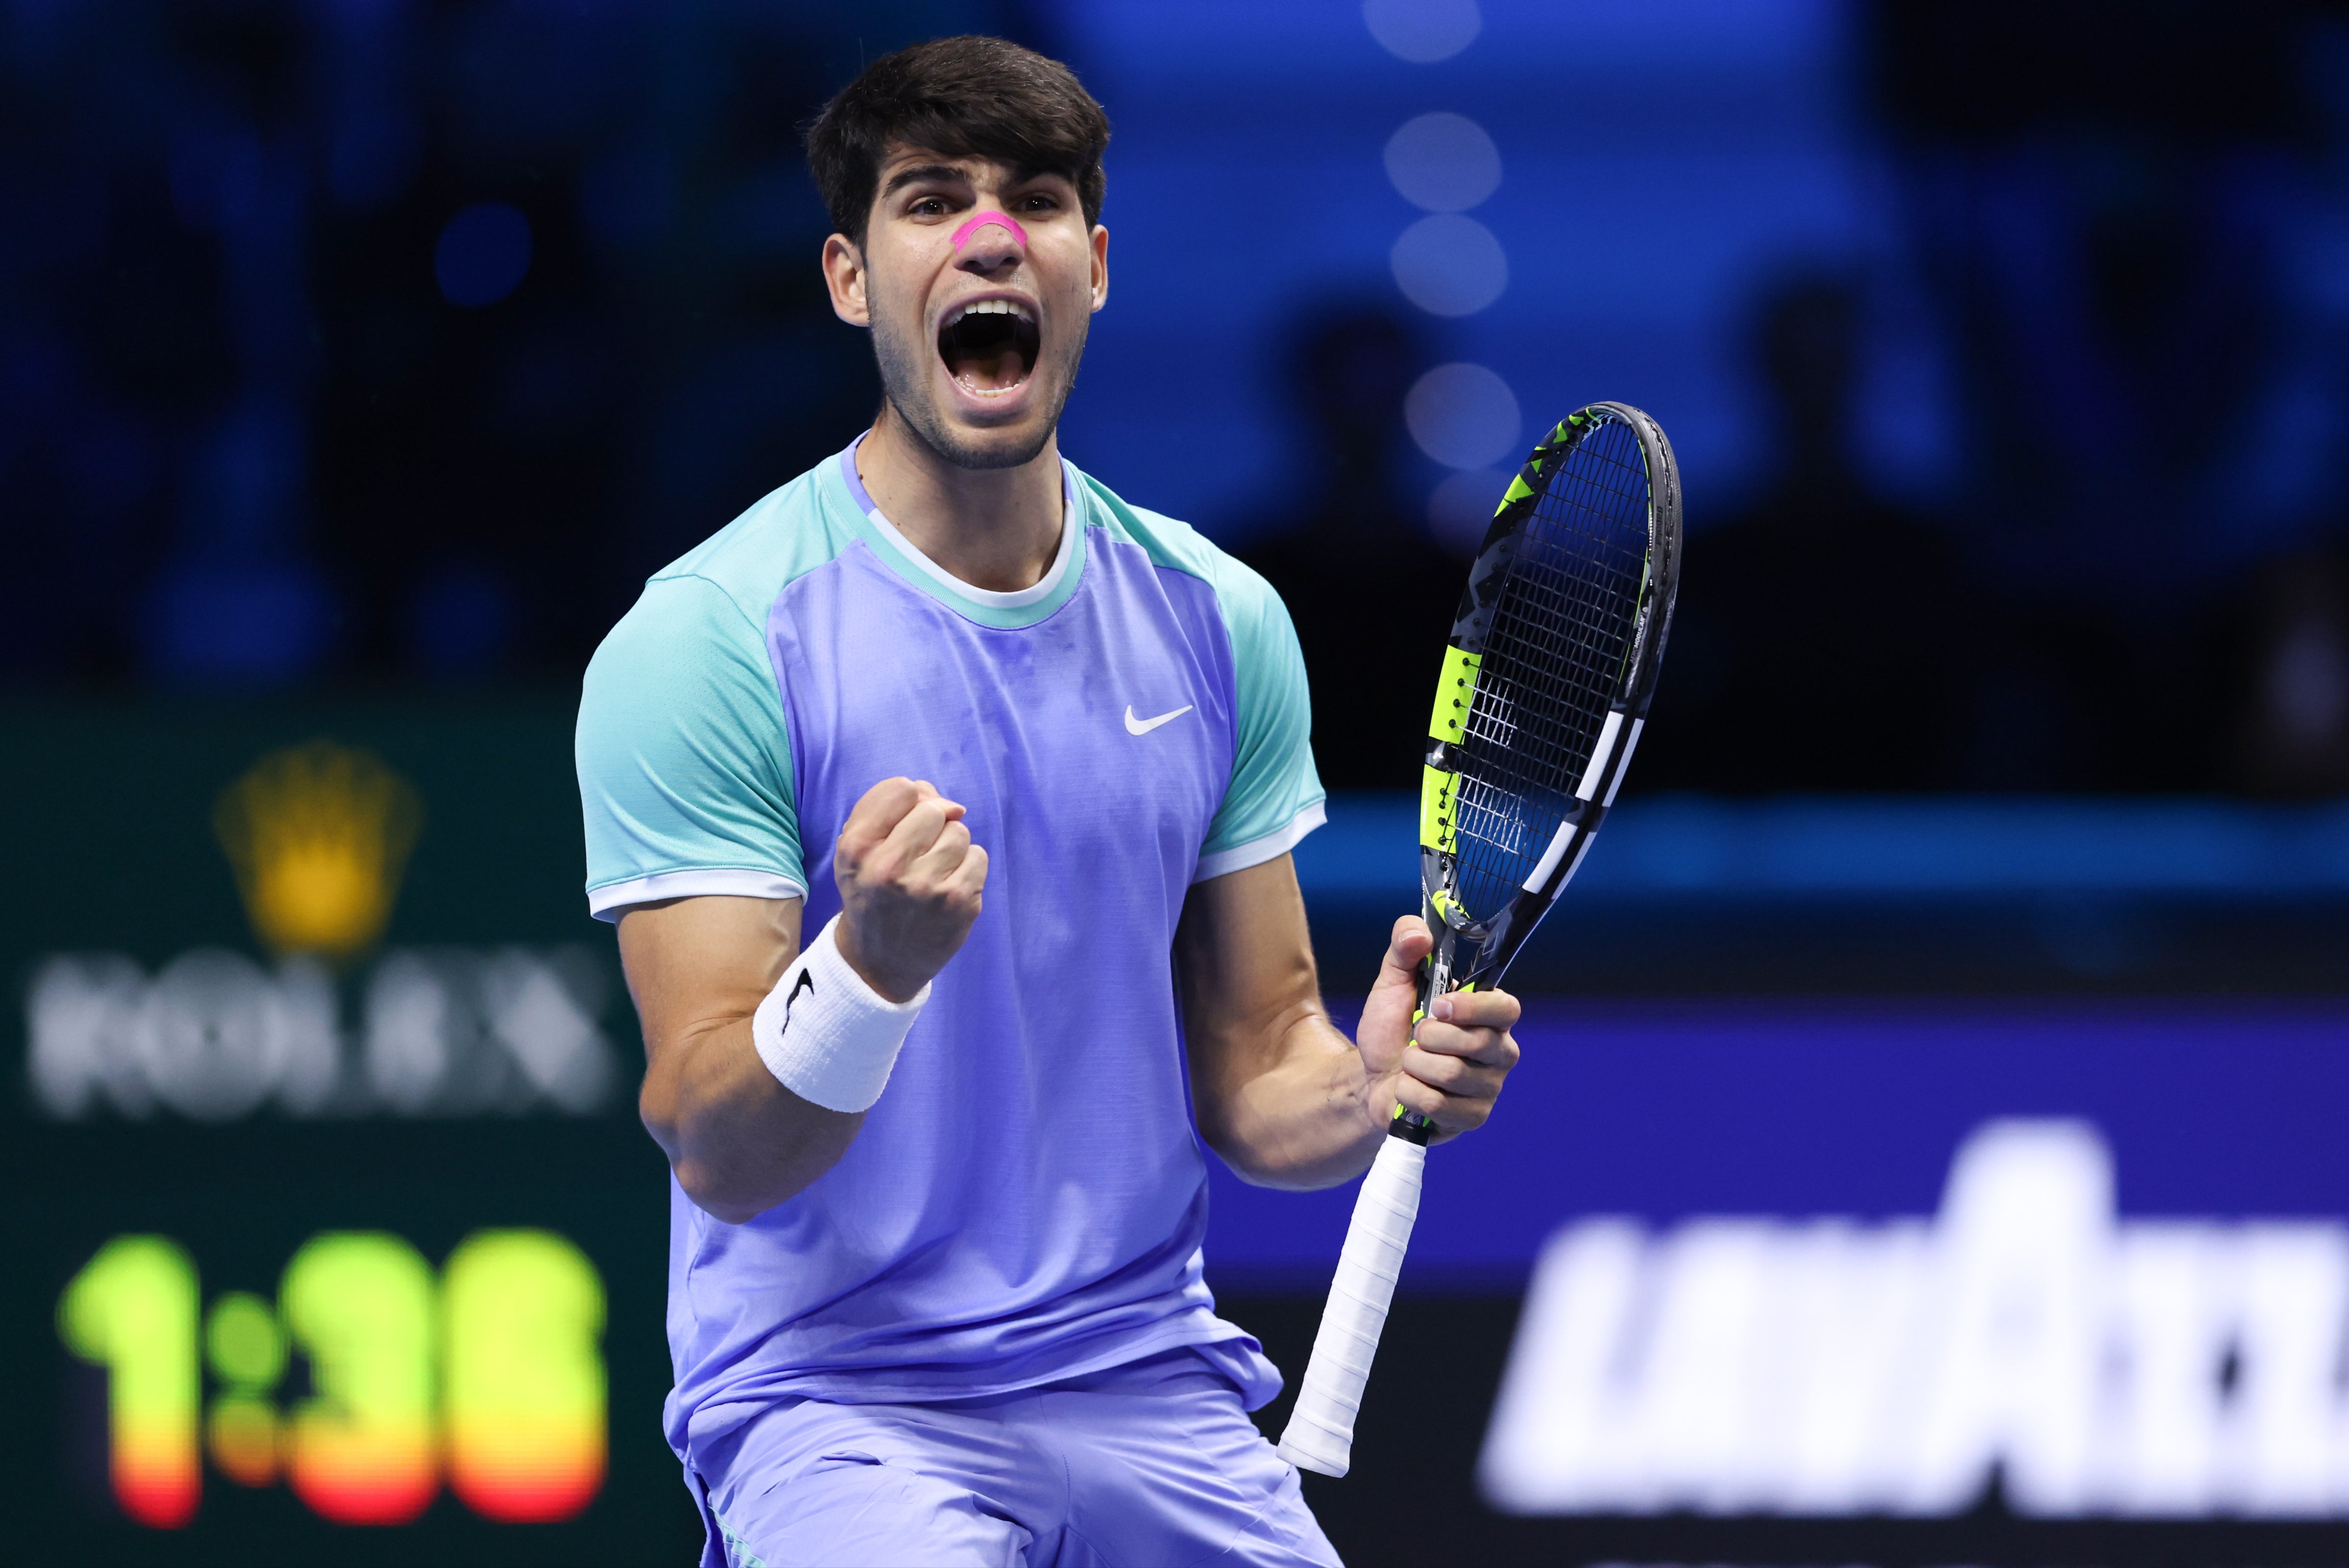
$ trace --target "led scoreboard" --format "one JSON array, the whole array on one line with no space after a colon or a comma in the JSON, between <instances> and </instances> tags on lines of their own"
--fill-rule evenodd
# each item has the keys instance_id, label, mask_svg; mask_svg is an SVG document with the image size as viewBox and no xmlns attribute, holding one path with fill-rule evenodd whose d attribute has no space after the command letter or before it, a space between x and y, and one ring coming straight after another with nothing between
<instances>
[{"instance_id":1,"label":"led scoreboard","mask_svg":"<svg viewBox=\"0 0 2349 1568\"><path fill-rule=\"evenodd\" d=\"M638 1563L693 1560L700 1525L660 1432L667 1216L663 1167L632 1113L639 1050L607 929L585 917L564 702L450 707L44 708L13 713L0 778L9 857L40 893L0 909L0 951L13 987L0 1038L14 1068L0 1235L8 1262L0 1327L7 1351L0 1490L9 1562Z\"/></svg>"},{"instance_id":2,"label":"led scoreboard","mask_svg":"<svg viewBox=\"0 0 2349 1568\"><path fill-rule=\"evenodd\" d=\"M225 1292L202 1313L198 1270L185 1250L167 1236L130 1235L110 1239L68 1284L58 1307L60 1332L76 1355L107 1369L109 1480L126 1516L148 1525L174 1529L193 1521L201 1498L204 1454L228 1480L254 1488L282 1480L322 1519L350 1524L405 1524L431 1504L445 1468L450 1489L485 1519L541 1523L576 1516L599 1490L605 1468L605 1385L600 1342L605 1310L601 1279L579 1250L552 1231L482 1231L460 1244L440 1278L409 1242L388 1232L327 1232L310 1239L287 1264L275 1305L249 1292ZM291 1411L272 1403L296 1342L308 1355L312 1391ZM204 1413L200 1364L209 1366L219 1390Z\"/></svg>"}]
</instances>

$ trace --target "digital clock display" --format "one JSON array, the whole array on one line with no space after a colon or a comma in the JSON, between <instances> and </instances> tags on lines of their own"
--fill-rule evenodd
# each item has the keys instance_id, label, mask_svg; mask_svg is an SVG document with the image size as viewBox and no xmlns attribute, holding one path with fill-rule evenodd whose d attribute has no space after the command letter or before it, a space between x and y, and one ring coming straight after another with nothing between
<instances>
[{"instance_id":1,"label":"digital clock display","mask_svg":"<svg viewBox=\"0 0 2349 1568\"><path fill-rule=\"evenodd\" d=\"M26 1561L306 1563L636 1563L691 1558L699 1524L660 1426L668 1373L662 1324L667 1213L658 1153L630 1122L594 1121L94 1126L23 1128L10 1150L16 1195L8 1241L18 1268L0 1330L25 1351L8 1386L14 1418L0 1452L0 1507Z\"/></svg>"},{"instance_id":2,"label":"digital clock display","mask_svg":"<svg viewBox=\"0 0 2349 1568\"><path fill-rule=\"evenodd\" d=\"M443 1484L486 1520L543 1523L576 1516L601 1487L606 1463L606 1381L600 1342L605 1317L602 1280L580 1249L551 1231L484 1231L467 1238L437 1272L411 1243L389 1232L326 1232L307 1241L286 1264L274 1305L249 1292L223 1292L203 1310L198 1263L178 1241L154 1234L111 1238L71 1280L57 1307L61 1336L76 1355L106 1368L109 1485L125 1515L150 1527L184 1528L197 1515L207 1453L220 1476L250 1488L282 1482L322 1519L347 1524L402 1524L422 1513ZM311 1391L295 1402L279 1398L293 1350L305 1356Z\"/></svg>"},{"instance_id":3,"label":"digital clock display","mask_svg":"<svg viewBox=\"0 0 2349 1568\"><path fill-rule=\"evenodd\" d=\"M0 905L0 1052L14 1090L0 1097L0 1343L11 1347L0 1391L0 1558L22 1563L576 1565L692 1561L702 1529L662 1431L667 1184L660 1156L630 1113L642 1057L607 927L585 915L567 699L477 703L93 705L15 711L0 766L11 866L42 894Z\"/></svg>"}]
</instances>

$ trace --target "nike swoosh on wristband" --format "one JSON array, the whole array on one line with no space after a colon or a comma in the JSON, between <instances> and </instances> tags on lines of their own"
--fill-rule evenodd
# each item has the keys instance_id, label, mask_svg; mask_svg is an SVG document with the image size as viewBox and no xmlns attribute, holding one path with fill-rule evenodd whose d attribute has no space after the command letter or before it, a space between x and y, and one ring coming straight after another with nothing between
<instances>
[{"instance_id":1,"label":"nike swoosh on wristband","mask_svg":"<svg viewBox=\"0 0 2349 1568\"><path fill-rule=\"evenodd\" d=\"M1137 720L1130 703L1124 711L1124 725L1129 733L1136 736L1143 735L1192 711L1195 705L1188 704L1166 713L1145 720Z\"/></svg>"},{"instance_id":2,"label":"nike swoosh on wristband","mask_svg":"<svg viewBox=\"0 0 2349 1568\"><path fill-rule=\"evenodd\" d=\"M786 1001L783 1022L778 1032L779 1035L788 1030L791 1020L792 1010L799 995L803 992L812 994L814 987L812 971L803 969Z\"/></svg>"}]
</instances>

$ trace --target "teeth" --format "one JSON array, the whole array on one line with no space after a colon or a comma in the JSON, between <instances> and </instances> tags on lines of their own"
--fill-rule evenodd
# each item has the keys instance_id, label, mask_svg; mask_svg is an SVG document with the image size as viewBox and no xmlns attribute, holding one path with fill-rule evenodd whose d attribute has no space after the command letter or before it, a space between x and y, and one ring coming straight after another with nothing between
<instances>
[{"instance_id":1,"label":"teeth","mask_svg":"<svg viewBox=\"0 0 2349 1568\"><path fill-rule=\"evenodd\" d=\"M991 299L974 302L955 307L948 315L945 325L951 327L968 315L981 314L998 314L1013 316L1024 321L1033 322L1033 316L1029 307L1020 302L1008 299Z\"/></svg>"}]
</instances>

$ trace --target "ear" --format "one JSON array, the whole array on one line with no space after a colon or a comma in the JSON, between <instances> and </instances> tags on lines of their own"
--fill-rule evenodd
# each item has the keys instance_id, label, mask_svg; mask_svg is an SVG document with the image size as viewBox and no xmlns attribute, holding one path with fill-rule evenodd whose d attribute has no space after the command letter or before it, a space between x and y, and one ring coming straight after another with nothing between
<instances>
[{"instance_id":1,"label":"ear","mask_svg":"<svg viewBox=\"0 0 2349 1568\"><path fill-rule=\"evenodd\" d=\"M1104 225L1095 224L1091 234L1092 310L1097 312L1104 306L1108 296L1109 281L1107 260L1109 232Z\"/></svg>"},{"instance_id":2,"label":"ear","mask_svg":"<svg viewBox=\"0 0 2349 1568\"><path fill-rule=\"evenodd\" d=\"M860 248L844 235L837 233L827 237L823 251L822 265L834 313L843 321L860 327L870 327L871 320L867 286L869 277Z\"/></svg>"}]
</instances>

